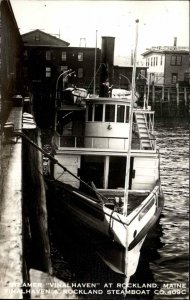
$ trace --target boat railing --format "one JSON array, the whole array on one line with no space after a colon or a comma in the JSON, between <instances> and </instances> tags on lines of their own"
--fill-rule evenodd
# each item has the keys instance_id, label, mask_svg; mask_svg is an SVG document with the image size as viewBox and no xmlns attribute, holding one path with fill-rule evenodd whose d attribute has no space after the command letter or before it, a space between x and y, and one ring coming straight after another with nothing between
<instances>
[{"instance_id":1,"label":"boat railing","mask_svg":"<svg viewBox=\"0 0 190 300\"><path fill-rule=\"evenodd\" d=\"M59 148L88 148L93 149L93 148L97 149L97 148L113 150L113 149L118 150L128 150L128 138L120 137L110 137L104 136L106 137L96 136L86 136L64 135L59 135L57 132L54 136L54 141L55 145ZM139 137L133 136L132 141L132 149L136 149L140 150L140 141ZM156 137L152 136L152 142L155 146L155 138ZM156 148L153 145L153 150ZM146 138L140 138L143 139L148 139Z\"/></svg>"}]
</instances>

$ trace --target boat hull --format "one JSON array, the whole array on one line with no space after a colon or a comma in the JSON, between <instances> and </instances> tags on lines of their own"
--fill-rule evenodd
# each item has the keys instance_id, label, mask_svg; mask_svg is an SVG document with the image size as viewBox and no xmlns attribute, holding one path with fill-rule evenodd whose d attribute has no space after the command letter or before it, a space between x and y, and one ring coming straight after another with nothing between
<instances>
[{"instance_id":1,"label":"boat hull","mask_svg":"<svg viewBox=\"0 0 190 300\"><path fill-rule=\"evenodd\" d=\"M63 221L69 222L69 230L73 230L74 233L81 231L86 235L89 242L94 245L94 248L103 261L115 272L122 274L128 277L132 276L135 272L138 264L140 254L140 250L145 239L150 229L154 226L160 215L163 204L163 197L158 194L158 202L156 202L150 207L149 220L145 222L145 225L141 225L143 218L139 221L141 215L146 208L141 205L141 209L136 209L136 213L131 218L125 217L104 206L76 189L65 184L55 181L47 181L50 194L48 198L53 200L52 209L56 211L56 215L60 215ZM137 234L134 236L134 231ZM132 239L128 237L133 236ZM152 200L150 199L148 203Z\"/></svg>"}]
</instances>

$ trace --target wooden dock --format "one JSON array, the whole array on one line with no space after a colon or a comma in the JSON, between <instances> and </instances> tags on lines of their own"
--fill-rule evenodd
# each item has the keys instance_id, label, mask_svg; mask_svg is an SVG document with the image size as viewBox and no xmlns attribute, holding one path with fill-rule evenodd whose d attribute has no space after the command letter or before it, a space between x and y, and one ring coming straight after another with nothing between
<instances>
[{"instance_id":1,"label":"wooden dock","mask_svg":"<svg viewBox=\"0 0 190 300\"><path fill-rule=\"evenodd\" d=\"M6 131L5 128L11 128L15 131L19 131L26 130L27 135L40 145L40 139L38 130L33 125L31 128L31 116L28 114L23 114L24 110L22 98L20 102L15 105L12 109L6 124L5 123L3 135L0 138L1 152L0 150L1 159L0 170L1 168L0 187L0 270L0 299L77 299L72 290L66 283L50 275L52 271L48 230L45 189L42 172L42 160L41 153L27 143L20 137L13 136L10 131Z\"/></svg>"},{"instance_id":2,"label":"wooden dock","mask_svg":"<svg viewBox=\"0 0 190 300\"><path fill-rule=\"evenodd\" d=\"M16 295L12 293L12 289L13 285L21 286L23 279L23 260L22 262L23 255L22 251L23 239L22 232L23 230L22 223L22 163L21 159L22 143L21 139L14 143L9 143L3 144L3 140L1 140L1 173L0 192L1 196L0 207L0 299L22 299L22 292L20 289ZM12 122L14 119L15 128L20 129L22 125L22 107L17 107L12 110L8 121Z\"/></svg>"},{"instance_id":3,"label":"wooden dock","mask_svg":"<svg viewBox=\"0 0 190 300\"><path fill-rule=\"evenodd\" d=\"M177 85L172 87L170 86L155 86L153 83L150 87L148 103L148 106L151 106L152 110L155 110L155 116L158 117L188 117L189 113L190 97L190 87L182 87L177 84ZM144 92L147 96L148 91L147 86ZM141 105L143 105L142 102Z\"/></svg>"}]
</instances>

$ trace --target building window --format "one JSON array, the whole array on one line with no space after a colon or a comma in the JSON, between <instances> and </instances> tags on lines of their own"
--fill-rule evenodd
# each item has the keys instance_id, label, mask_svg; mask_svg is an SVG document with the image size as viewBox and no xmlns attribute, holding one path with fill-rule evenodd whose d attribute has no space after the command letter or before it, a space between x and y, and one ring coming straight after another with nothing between
<instances>
[{"instance_id":1,"label":"building window","mask_svg":"<svg viewBox=\"0 0 190 300\"><path fill-rule=\"evenodd\" d=\"M105 122L114 122L115 118L115 105L105 105Z\"/></svg>"},{"instance_id":2,"label":"building window","mask_svg":"<svg viewBox=\"0 0 190 300\"><path fill-rule=\"evenodd\" d=\"M94 120L95 121L102 121L103 113L103 105L101 104L95 104Z\"/></svg>"},{"instance_id":3,"label":"building window","mask_svg":"<svg viewBox=\"0 0 190 300\"><path fill-rule=\"evenodd\" d=\"M156 67L158 63L158 56L157 58L156 56L155 61Z\"/></svg>"},{"instance_id":4,"label":"building window","mask_svg":"<svg viewBox=\"0 0 190 300\"><path fill-rule=\"evenodd\" d=\"M154 56L154 64L152 65L156 66L155 65L156 58Z\"/></svg>"},{"instance_id":5,"label":"building window","mask_svg":"<svg viewBox=\"0 0 190 300\"><path fill-rule=\"evenodd\" d=\"M61 66L61 72L64 72L68 70L68 66Z\"/></svg>"},{"instance_id":6,"label":"building window","mask_svg":"<svg viewBox=\"0 0 190 300\"><path fill-rule=\"evenodd\" d=\"M173 84L177 83L178 78L178 74L176 73L172 73L172 82Z\"/></svg>"},{"instance_id":7,"label":"building window","mask_svg":"<svg viewBox=\"0 0 190 300\"><path fill-rule=\"evenodd\" d=\"M51 68L50 67L46 67L46 77L51 77Z\"/></svg>"},{"instance_id":8,"label":"building window","mask_svg":"<svg viewBox=\"0 0 190 300\"><path fill-rule=\"evenodd\" d=\"M153 81L155 80L155 73L150 73L150 80Z\"/></svg>"},{"instance_id":9,"label":"building window","mask_svg":"<svg viewBox=\"0 0 190 300\"><path fill-rule=\"evenodd\" d=\"M26 49L24 52L24 57L27 58L28 58L28 51Z\"/></svg>"},{"instance_id":10,"label":"building window","mask_svg":"<svg viewBox=\"0 0 190 300\"><path fill-rule=\"evenodd\" d=\"M172 55L171 58L171 65L179 66L182 65L182 56L178 55Z\"/></svg>"},{"instance_id":11,"label":"building window","mask_svg":"<svg viewBox=\"0 0 190 300\"><path fill-rule=\"evenodd\" d=\"M153 66L153 57L151 57L151 66Z\"/></svg>"},{"instance_id":12,"label":"building window","mask_svg":"<svg viewBox=\"0 0 190 300\"><path fill-rule=\"evenodd\" d=\"M142 75L142 79L144 79L145 76L146 78L145 70L143 69L140 70L140 75ZM141 78L141 77L140 76L140 78Z\"/></svg>"},{"instance_id":13,"label":"building window","mask_svg":"<svg viewBox=\"0 0 190 300\"><path fill-rule=\"evenodd\" d=\"M78 61L83 61L83 52L79 52L78 55Z\"/></svg>"},{"instance_id":14,"label":"building window","mask_svg":"<svg viewBox=\"0 0 190 300\"><path fill-rule=\"evenodd\" d=\"M124 122L124 118L125 106L123 105L117 105L117 122L122 122L123 123Z\"/></svg>"},{"instance_id":15,"label":"building window","mask_svg":"<svg viewBox=\"0 0 190 300\"><path fill-rule=\"evenodd\" d=\"M78 68L78 78L83 78L83 68Z\"/></svg>"},{"instance_id":16,"label":"building window","mask_svg":"<svg viewBox=\"0 0 190 300\"><path fill-rule=\"evenodd\" d=\"M39 33L36 33L34 37L35 40L38 41L40 40L40 36Z\"/></svg>"},{"instance_id":17,"label":"building window","mask_svg":"<svg viewBox=\"0 0 190 300\"><path fill-rule=\"evenodd\" d=\"M66 61L67 56L65 51L63 52L62 52L61 56L61 60L64 61Z\"/></svg>"},{"instance_id":18,"label":"building window","mask_svg":"<svg viewBox=\"0 0 190 300\"><path fill-rule=\"evenodd\" d=\"M185 72L184 75L184 80L185 82L189 82L190 78L190 72Z\"/></svg>"},{"instance_id":19,"label":"building window","mask_svg":"<svg viewBox=\"0 0 190 300\"><path fill-rule=\"evenodd\" d=\"M163 63L163 55L161 55L160 60L160 65L164 64Z\"/></svg>"},{"instance_id":20,"label":"building window","mask_svg":"<svg viewBox=\"0 0 190 300\"><path fill-rule=\"evenodd\" d=\"M46 51L46 60L49 60L47 61L51 60L51 51Z\"/></svg>"}]
</instances>

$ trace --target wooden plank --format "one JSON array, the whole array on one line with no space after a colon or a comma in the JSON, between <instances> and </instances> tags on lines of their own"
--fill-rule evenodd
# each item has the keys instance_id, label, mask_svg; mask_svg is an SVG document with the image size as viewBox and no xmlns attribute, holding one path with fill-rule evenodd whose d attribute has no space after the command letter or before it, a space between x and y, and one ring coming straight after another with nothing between
<instances>
[{"instance_id":1,"label":"wooden plank","mask_svg":"<svg viewBox=\"0 0 190 300\"><path fill-rule=\"evenodd\" d=\"M17 289L18 293L13 293L12 290L13 285L20 286L23 280L22 272L23 270L23 265L22 258L23 260L22 219L22 167L21 160L22 142L20 138L15 144L3 144L1 151L1 167L2 167L0 192L1 196L0 207L0 271L0 299L22 299L22 292L20 288ZM17 107L12 110L8 122L14 122L16 128L21 130L22 112L22 107Z\"/></svg>"}]
</instances>

